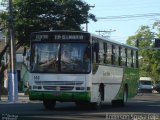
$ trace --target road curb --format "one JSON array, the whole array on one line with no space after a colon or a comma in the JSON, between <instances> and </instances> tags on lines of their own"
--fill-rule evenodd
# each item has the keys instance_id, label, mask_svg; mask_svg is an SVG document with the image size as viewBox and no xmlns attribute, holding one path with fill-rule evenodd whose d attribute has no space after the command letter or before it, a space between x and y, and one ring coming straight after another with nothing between
<instances>
[{"instance_id":1,"label":"road curb","mask_svg":"<svg viewBox=\"0 0 160 120\"><path fill-rule=\"evenodd\" d=\"M26 103L30 101L29 98L29 96L27 95L20 95L22 94L18 95L18 100L14 102L9 102L8 99L8 95L2 95L0 99L0 104L7 104L20 103Z\"/></svg>"}]
</instances>

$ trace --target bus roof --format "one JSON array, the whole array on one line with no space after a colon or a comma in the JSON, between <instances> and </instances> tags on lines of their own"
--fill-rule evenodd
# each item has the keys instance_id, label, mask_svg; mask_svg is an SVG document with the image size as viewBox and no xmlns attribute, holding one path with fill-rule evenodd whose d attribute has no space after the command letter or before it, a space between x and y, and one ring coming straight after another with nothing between
<instances>
[{"instance_id":1,"label":"bus roof","mask_svg":"<svg viewBox=\"0 0 160 120\"><path fill-rule=\"evenodd\" d=\"M52 30L48 31L42 31L34 32L31 34L40 33L49 33L56 32L54 33L63 32L61 33L66 32L79 33L86 33L90 34L88 32L84 31L76 31L64 30Z\"/></svg>"},{"instance_id":2,"label":"bus roof","mask_svg":"<svg viewBox=\"0 0 160 120\"><path fill-rule=\"evenodd\" d=\"M91 34L91 36L102 40L105 41L113 43L119 45L124 46L124 47L138 50L138 48L137 47L128 45L114 40L103 37L93 34Z\"/></svg>"},{"instance_id":3,"label":"bus roof","mask_svg":"<svg viewBox=\"0 0 160 120\"><path fill-rule=\"evenodd\" d=\"M124 47L138 50L138 48L133 46L128 45L117 41L106 38L101 36L97 35L84 31L77 31L63 30L53 30L49 31L42 31L34 32L31 34L42 33L49 33L56 32L54 33L63 32L61 33L66 32L80 33L90 34L91 36L97 38L98 39L102 39L100 40L106 41L119 45L124 46Z\"/></svg>"}]
</instances>

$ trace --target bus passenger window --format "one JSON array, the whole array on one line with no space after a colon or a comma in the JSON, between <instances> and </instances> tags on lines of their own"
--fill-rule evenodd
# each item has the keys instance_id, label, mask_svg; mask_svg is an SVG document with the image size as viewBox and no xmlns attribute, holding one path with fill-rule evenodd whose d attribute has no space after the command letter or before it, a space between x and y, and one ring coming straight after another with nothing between
<instances>
[{"instance_id":1,"label":"bus passenger window","mask_svg":"<svg viewBox=\"0 0 160 120\"><path fill-rule=\"evenodd\" d=\"M122 66L122 55L121 57L122 53L121 55L122 51L122 47L119 47L119 56L118 60L119 62L119 66Z\"/></svg>"},{"instance_id":2,"label":"bus passenger window","mask_svg":"<svg viewBox=\"0 0 160 120\"><path fill-rule=\"evenodd\" d=\"M116 45L115 48L115 65L119 65L119 46Z\"/></svg>"},{"instance_id":3,"label":"bus passenger window","mask_svg":"<svg viewBox=\"0 0 160 120\"><path fill-rule=\"evenodd\" d=\"M104 63L107 63L107 43L104 43Z\"/></svg>"},{"instance_id":4,"label":"bus passenger window","mask_svg":"<svg viewBox=\"0 0 160 120\"><path fill-rule=\"evenodd\" d=\"M121 55L122 59L121 63L122 61L122 66L126 66L126 57L127 57L126 53L126 49L125 48L121 48Z\"/></svg>"},{"instance_id":5,"label":"bus passenger window","mask_svg":"<svg viewBox=\"0 0 160 120\"><path fill-rule=\"evenodd\" d=\"M136 68L137 67L137 63L136 52L138 51L133 51L133 67Z\"/></svg>"},{"instance_id":6,"label":"bus passenger window","mask_svg":"<svg viewBox=\"0 0 160 120\"><path fill-rule=\"evenodd\" d=\"M93 62L95 63L99 63L99 43L94 43L93 46L93 55L92 53L93 57Z\"/></svg>"},{"instance_id":7,"label":"bus passenger window","mask_svg":"<svg viewBox=\"0 0 160 120\"><path fill-rule=\"evenodd\" d=\"M128 56L127 52L127 48L125 48L125 52L126 56L125 61L125 66L127 67L128 60L127 57L128 57L127 54Z\"/></svg>"},{"instance_id":8,"label":"bus passenger window","mask_svg":"<svg viewBox=\"0 0 160 120\"><path fill-rule=\"evenodd\" d=\"M102 65L104 62L104 49L103 42L100 42L99 45L99 61Z\"/></svg>"},{"instance_id":9,"label":"bus passenger window","mask_svg":"<svg viewBox=\"0 0 160 120\"><path fill-rule=\"evenodd\" d=\"M131 50L131 67L134 67L133 62L133 50Z\"/></svg>"},{"instance_id":10,"label":"bus passenger window","mask_svg":"<svg viewBox=\"0 0 160 120\"><path fill-rule=\"evenodd\" d=\"M131 49L128 49L127 52L127 65L128 67L132 67L132 54Z\"/></svg>"},{"instance_id":11,"label":"bus passenger window","mask_svg":"<svg viewBox=\"0 0 160 120\"><path fill-rule=\"evenodd\" d=\"M106 62L107 64L111 64L112 63L111 60L112 50L112 46L109 42L107 45L107 53Z\"/></svg>"},{"instance_id":12,"label":"bus passenger window","mask_svg":"<svg viewBox=\"0 0 160 120\"><path fill-rule=\"evenodd\" d=\"M116 46L112 45L112 49L111 62L113 66L115 63L115 47Z\"/></svg>"}]
</instances>

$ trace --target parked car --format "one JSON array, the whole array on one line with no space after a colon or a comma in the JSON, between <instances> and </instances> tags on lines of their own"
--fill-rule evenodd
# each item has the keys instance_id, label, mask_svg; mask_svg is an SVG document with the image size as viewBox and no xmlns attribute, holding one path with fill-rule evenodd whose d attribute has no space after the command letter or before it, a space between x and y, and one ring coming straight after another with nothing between
<instances>
[{"instance_id":1,"label":"parked car","mask_svg":"<svg viewBox=\"0 0 160 120\"><path fill-rule=\"evenodd\" d=\"M155 84L154 89L156 91L159 93L160 93L160 82L159 82Z\"/></svg>"},{"instance_id":2,"label":"parked car","mask_svg":"<svg viewBox=\"0 0 160 120\"><path fill-rule=\"evenodd\" d=\"M138 91L141 92L147 92L152 93L154 86L153 88L153 83L150 77L140 77Z\"/></svg>"}]
</instances>

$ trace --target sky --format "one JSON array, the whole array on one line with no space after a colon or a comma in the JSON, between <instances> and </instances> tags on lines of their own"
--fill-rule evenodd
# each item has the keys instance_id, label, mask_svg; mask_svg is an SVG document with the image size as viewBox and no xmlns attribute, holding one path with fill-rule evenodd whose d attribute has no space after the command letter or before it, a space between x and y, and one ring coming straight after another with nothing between
<instances>
[{"instance_id":1,"label":"sky","mask_svg":"<svg viewBox=\"0 0 160 120\"><path fill-rule=\"evenodd\" d=\"M95 31L114 31L109 33L111 34L105 34L103 35L107 36L109 35L111 39L124 43L125 43L129 35L130 36L135 35L136 31L143 25L147 25L152 26L153 23L159 18L160 18L160 0L82 0L84 1L90 5L92 6L96 6L93 8L91 8L90 13L94 14L97 18L107 17L111 16L115 16L116 19L106 19L98 19L97 23L90 20L88 26L88 31L95 34L99 34L99 33ZM139 14L145 14L143 17L138 18L136 17L123 19L119 19L120 16L129 15L134 16ZM153 13L159 13L159 16L157 16L145 17L146 14L152 14ZM1 7L0 7L0 9L5 9ZM85 31L85 24L84 26L83 25ZM1 2L3 0L0 0L0 4Z\"/></svg>"},{"instance_id":2,"label":"sky","mask_svg":"<svg viewBox=\"0 0 160 120\"><path fill-rule=\"evenodd\" d=\"M97 18L107 17L112 16L116 16L116 19L113 19L113 17L110 19L98 19L98 21L96 22L89 21L91 22L88 25L88 31L95 34L99 34L99 33L95 31L114 31L109 33L111 34L105 34L106 36L109 35L111 39L124 43L125 43L129 35L130 36L135 35L136 31L143 25L147 25L152 26L153 23L160 18L160 9L159 4L160 6L160 0L83 0L87 3L92 6L96 6L93 8L91 8L90 13L94 14ZM141 14L146 14L142 16L144 17L137 18L137 17L122 19L119 18L119 16L130 15L135 15L133 16ZM154 17L152 13L159 13L159 15L155 16ZM151 13L151 16L149 17L145 15L150 15Z\"/></svg>"}]
</instances>

